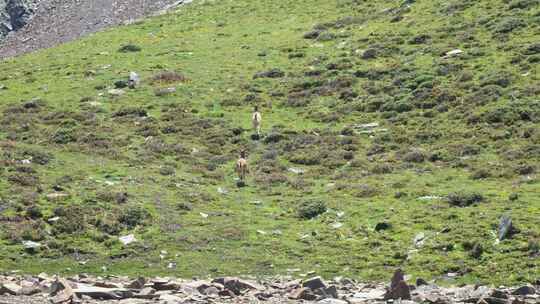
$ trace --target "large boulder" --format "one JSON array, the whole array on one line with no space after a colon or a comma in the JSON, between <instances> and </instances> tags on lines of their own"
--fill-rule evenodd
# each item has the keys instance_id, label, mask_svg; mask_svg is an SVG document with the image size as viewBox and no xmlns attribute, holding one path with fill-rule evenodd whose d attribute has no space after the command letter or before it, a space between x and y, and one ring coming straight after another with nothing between
<instances>
[{"instance_id":1,"label":"large boulder","mask_svg":"<svg viewBox=\"0 0 540 304\"><path fill-rule=\"evenodd\" d=\"M18 30L25 26L32 17L39 0L0 0L0 40L10 32Z\"/></svg>"}]
</instances>

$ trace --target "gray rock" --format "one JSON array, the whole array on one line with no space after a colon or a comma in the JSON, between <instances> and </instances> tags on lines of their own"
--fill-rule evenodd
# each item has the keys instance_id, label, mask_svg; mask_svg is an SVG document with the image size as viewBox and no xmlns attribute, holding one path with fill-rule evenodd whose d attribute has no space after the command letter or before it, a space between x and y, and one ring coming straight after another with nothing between
<instances>
[{"instance_id":1,"label":"gray rock","mask_svg":"<svg viewBox=\"0 0 540 304\"><path fill-rule=\"evenodd\" d=\"M125 287L132 289L140 289L144 288L145 285L147 281L146 280L144 277L140 277L130 283Z\"/></svg>"},{"instance_id":2,"label":"gray rock","mask_svg":"<svg viewBox=\"0 0 540 304\"><path fill-rule=\"evenodd\" d=\"M41 247L42 246L41 243L30 241L23 241L23 243L22 243L25 249L36 249Z\"/></svg>"},{"instance_id":3,"label":"gray rock","mask_svg":"<svg viewBox=\"0 0 540 304\"><path fill-rule=\"evenodd\" d=\"M386 293L386 291L382 289L373 289L369 290L356 293L351 298L359 301L374 300L383 300Z\"/></svg>"},{"instance_id":4,"label":"gray rock","mask_svg":"<svg viewBox=\"0 0 540 304\"><path fill-rule=\"evenodd\" d=\"M506 237L510 235L513 229L513 225L512 220L509 215L505 215L501 217L498 229L498 239L501 241L505 239Z\"/></svg>"},{"instance_id":5,"label":"gray rock","mask_svg":"<svg viewBox=\"0 0 540 304\"><path fill-rule=\"evenodd\" d=\"M164 96L172 94L176 92L176 88L174 87L170 87L168 88L164 88L156 89L155 91L155 95L158 96Z\"/></svg>"},{"instance_id":6,"label":"gray rock","mask_svg":"<svg viewBox=\"0 0 540 304\"><path fill-rule=\"evenodd\" d=\"M120 237L119 236L119 241L125 246L126 246L137 241L137 240L133 234L132 234L124 236Z\"/></svg>"},{"instance_id":7,"label":"gray rock","mask_svg":"<svg viewBox=\"0 0 540 304\"><path fill-rule=\"evenodd\" d=\"M313 301L317 299L317 296L313 293L311 289L307 288L299 288L295 290L289 295L290 300L291 299L296 300L302 300Z\"/></svg>"},{"instance_id":8,"label":"gray rock","mask_svg":"<svg viewBox=\"0 0 540 304\"><path fill-rule=\"evenodd\" d=\"M80 284L77 289L73 289L73 292L79 297L87 296L93 299L106 300L119 300L131 297L134 295L129 290L121 288L106 288L91 286Z\"/></svg>"},{"instance_id":9,"label":"gray rock","mask_svg":"<svg viewBox=\"0 0 540 304\"><path fill-rule=\"evenodd\" d=\"M128 86L133 89L134 88L136 88L140 83L140 78L138 74L134 72L131 72L128 79Z\"/></svg>"},{"instance_id":10,"label":"gray rock","mask_svg":"<svg viewBox=\"0 0 540 304\"><path fill-rule=\"evenodd\" d=\"M11 295L20 295L22 290L22 287L16 284L12 283L7 283L5 284L1 284L0 287L0 295L6 294Z\"/></svg>"},{"instance_id":11,"label":"gray rock","mask_svg":"<svg viewBox=\"0 0 540 304\"><path fill-rule=\"evenodd\" d=\"M321 277L314 277L312 278L307 280L303 282L303 287L312 289L313 290L322 288L323 289L327 288L326 287L326 285L323 281Z\"/></svg>"},{"instance_id":12,"label":"gray rock","mask_svg":"<svg viewBox=\"0 0 540 304\"><path fill-rule=\"evenodd\" d=\"M343 300L335 299L323 299L323 300L316 302L319 304L347 304L348 302Z\"/></svg>"},{"instance_id":13,"label":"gray rock","mask_svg":"<svg viewBox=\"0 0 540 304\"><path fill-rule=\"evenodd\" d=\"M25 26L32 17L34 13L38 0L6 0L4 1L0 1L0 40L10 32L18 30Z\"/></svg>"},{"instance_id":14,"label":"gray rock","mask_svg":"<svg viewBox=\"0 0 540 304\"><path fill-rule=\"evenodd\" d=\"M125 91L120 89L112 89L107 92L112 96L115 97L121 96L125 94Z\"/></svg>"},{"instance_id":15,"label":"gray rock","mask_svg":"<svg viewBox=\"0 0 540 304\"><path fill-rule=\"evenodd\" d=\"M150 287L146 287L141 290L136 294L133 295L134 298L141 299L150 299L159 298L160 296L161 295L156 295L156 290Z\"/></svg>"},{"instance_id":16,"label":"gray rock","mask_svg":"<svg viewBox=\"0 0 540 304\"><path fill-rule=\"evenodd\" d=\"M520 287L513 291L512 294L515 295L523 295L521 296L535 294L536 292L535 288L529 285L525 285L525 286Z\"/></svg>"},{"instance_id":17,"label":"gray rock","mask_svg":"<svg viewBox=\"0 0 540 304\"><path fill-rule=\"evenodd\" d=\"M243 291L248 290L260 290L265 289L261 286L257 285L257 284L231 277L222 277L224 278L219 278L212 281L212 283L216 283L222 285L228 290L232 292L236 295L240 295Z\"/></svg>"}]
</instances>

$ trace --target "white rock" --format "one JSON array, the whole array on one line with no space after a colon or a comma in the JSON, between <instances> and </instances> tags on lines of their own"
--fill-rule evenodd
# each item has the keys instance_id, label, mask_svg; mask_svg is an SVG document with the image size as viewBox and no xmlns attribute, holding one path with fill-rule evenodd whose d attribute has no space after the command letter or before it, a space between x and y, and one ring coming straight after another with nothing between
<instances>
[{"instance_id":1,"label":"white rock","mask_svg":"<svg viewBox=\"0 0 540 304\"><path fill-rule=\"evenodd\" d=\"M455 57L460 55L464 53L463 51L459 49L454 49L456 50L452 50L448 52L447 52L445 57Z\"/></svg>"},{"instance_id":2,"label":"white rock","mask_svg":"<svg viewBox=\"0 0 540 304\"><path fill-rule=\"evenodd\" d=\"M133 234L132 234L124 236L120 237L119 236L119 241L124 245L128 245L137 241L137 240Z\"/></svg>"},{"instance_id":3,"label":"white rock","mask_svg":"<svg viewBox=\"0 0 540 304\"><path fill-rule=\"evenodd\" d=\"M332 228L337 229L341 228L343 225L343 223L335 222L337 223L333 223L331 226Z\"/></svg>"},{"instance_id":4,"label":"white rock","mask_svg":"<svg viewBox=\"0 0 540 304\"><path fill-rule=\"evenodd\" d=\"M28 249L34 249L38 248L42 246L41 243L30 241L23 241L22 243L25 248Z\"/></svg>"},{"instance_id":5,"label":"white rock","mask_svg":"<svg viewBox=\"0 0 540 304\"><path fill-rule=\"evenodd\" d=\"M293 173L296 174L301 174L305 173L305 170L298 168L289 168L288 171Z\"/></svg>"},{"instance_id":6,"label":"white rock","mask_svg":"<svg viewBox=\"0 0 540 304\"><path fill-rule=\"evenodd\" d=\"M120 89L112 89L108 91L108 95L109 94L113 96L121 96L125 94L125 91Z\"/></svg>"},{"instance_id":7,"label":"white rock","mask_svg":"<svg viewBox=\"0 0 540 304\"><path fill-rule=\"evenodd\" d=\"M61 218L57 216L58 217L54 217L47 220L48 222L52 223L56 222Z\"/></svg>"}]
</instances>

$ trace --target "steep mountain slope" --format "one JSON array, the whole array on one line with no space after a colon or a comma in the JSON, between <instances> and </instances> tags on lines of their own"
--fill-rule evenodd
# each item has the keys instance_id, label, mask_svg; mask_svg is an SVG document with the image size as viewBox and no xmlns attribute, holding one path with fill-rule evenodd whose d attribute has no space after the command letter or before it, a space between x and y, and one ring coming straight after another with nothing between
<instances>
[{"instance_id":1,"label":"steep mountain slope","mask_svg":"<svg viewBox=\"0 0 540 304\"><path fill-rule=\"evenodd\" d=\"M0 132L4 166L0 172L2 245L0 268L36 272L79 271L100 273L102 265L113 273L194 275L298 273L312 271L328 276L343 275L376 280L389 277L395 267L403 267L407 273L443 281L504 283L531 282L539 277L540 191L537 175L540 148L538 60L540 53L538 1L399 1L319 0L275 1L199 1L172 14L103 32L81 40L0 63L0 94L2 117ZM247 149L252 173L246 188L237 188L233 171L235 159L241 149ZM251 106L259 105L263 113L263 139L251 140ZM121 86L132 70L142 76L142 85L135 89L110 90ZM511 218L515 229L498 229L503 215ZM133 234L138 241L124 247L117 237ZM39 242L40 248L24 250L24 241Z\"/></svg>"}]
</instances>

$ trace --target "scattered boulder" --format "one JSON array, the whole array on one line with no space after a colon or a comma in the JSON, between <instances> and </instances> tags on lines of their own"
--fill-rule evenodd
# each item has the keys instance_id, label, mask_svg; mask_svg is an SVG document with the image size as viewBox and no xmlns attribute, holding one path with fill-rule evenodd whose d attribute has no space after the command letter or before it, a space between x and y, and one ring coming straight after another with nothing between
<instances>
[{"instance_id":1,"label":"scattered boulder","mask_svg":"<svg viewBox=\"0 0 540 304\"><path fill-rule=\"evenodd\" d=\"M129 88L133 89L139 86L140 82L140 78L138 74L134 72L130 72L130 74L128 80L128 84Z\"/></svg>"},{"instance_id":2,"label":"scattered boulder","mask_svg":"<svg viewBox=\"0 0 540 304\"><path fill-rule=\"evenodd\" d=\"M5 284L0 284L0 295L6 294L11 295L20 295L23 293L21 293L23 288L20 286L14 283L7 283Z\"/></svg>"},{"instance_id":3,"label":"scattered boulder","mask_svg":"<svg viewBox=\"0 0 540 304\"><path fill-rule=\"evenodd\" d=\"M133 234L130 234L125 236L119 237L119 241L125 246L126 246L137 241L137 240Z\"/></svg>"},{"instance_id":4,"label":"scattered boulder","mask_svg":"<svg viewBox=\"0 0 540 304\"><path fill-rule=\"evenodd\" d=\"M116 89L122 89L128 87L128 82L125 80L119 80L115 82L114 85Z\"/></svg>"},{"instance_id":5,"label":"scattered boulder","mask_svg":"<svg viewBox=\"0 0 540 304\"><path fill-rule=\"evenodd\" d=\"M313 301L317 299L317 296L313 293L311 289L307 288L299 288L295 290L289 295L289 299L296 300L300 300Z\"/></svg>"},{"instance_id":6,"label":"scattered boulder","mask_svg":"<svg viewBox=\"0 0 540 304\"><path fill-rule=\"evenodd\" d=\"M222 277L212 281L198 280L189 281L157 278L148 281L144 277L133 280L121 277L103 278L77 274L68 281L61 278L55 280L44 274L34 277L7 277L0 275L0 302L15 303L51 303L55 304L96 303L103 301L111 301L128 304L158 303L243 303L265 301L269 303L294 303L308 301L323 304L332 304L397 303L502 303L536 303L538 290L533 286L527 285L515 288L505 288L495 289L485 286L439 287L419 279L417 281L418 287L407 286L402 270L396 270L390 285L387 289L381 284L364 284L337 277L332 281L334 285L328 286L321 277L314 277L303 281L280 278L259 284L233 277ZM46 295L38 291L50 286L50 293ZM338 296L338 290L344 294Z\"/></svg>"},{"instance_id":7,"label":"scattered boulder","mask_svg":"<svg viewBox=\"0 0 540 304\"><path fill-rule=\"evenodd\" d=\"M112 89L108 91L108 94L114 97L118 97L124 95L125 93L125 91L121 89Z\"/></svg>"},{"instance_id":8,"label":"scattered boulder","mask_svg":"<svg viewBox=\"0 0 540 304\"><path fill-rule=\"evenodd\" d=\"M462 207L466 207L476 203L481 202L485 199L484 198L481 194L477 193L459 192L454 192L456 193L452 193L447 196L447 201L448 201L450 205L455 206Z\"/></svg>"},{"instance_id":9,"label":"scattered boulder","mask_svg":"<svg viewBox=\"0 0 540 304\"><path fill-rule=\"evenodd\" d=\"M319 304L348 304L348 302L343 300L328 298L326 299L324 299L317 302Z\"/></svg>"},{"instance_id":10,"label":"scattered boulder","mask_svg":"<svg viewBox=\"0 0 540 304\"><path fill-rule=\"evenodd\" d=\"M323 281L321 277L314 277L312 278L307 280L303 282L302 286L306 288L309 288L313 290L321 288L326 288L326 284Z\"/></svg>"},{"instance_id":11,"label":"scattered boulder","mask_svg":"<svg viewBox=\"0 0 540 304\"><path fill-rule=\"evenodd\" d=\"M514 295L518 295L523 296L535 294L537 292L535 288L533 286L529 285L525 285L516 289L511 293Z\"/></svg>"},{"instance_id":12,"label":"scattered boulder","mask_svg":"<svg viewBox=\"0 0 540 304\"><path fill-rule=\"evenodd\" d=\"M447 52L446 53L444 57L444 58L448 58L457 57L463 54L464 53L463 51L459 49L454 49L456 50L452 50Z\"/></svg>"},{"instance_id":13,"label":"scattered boulder","mask_svg":"<svg viewBox=\"0 0 540 304\"><path fill-rule=\"evenodd\" d=\"M391 223L385 222L380 222L375 225L374 230L377 232L385 230L391 229L392 225Z\"/></svg>"},{"instance_id":14,"label":"scattered boulder","mask_svg":"<svg viewBox=\"0 0 540 304\"><path fill-rule=\"evenodd\" d=\"M144 277L140 277L138 278L127 285L126 287L130 289L143 289L147 281Z\"/></svg>"},{"instance_id":15,"label":"scattered boulder","mask_svg":"<svg viewBox=\"0 0 540 304\"><path fill-rule=\"evenodd\" d=\"M117 288L105 288L85 285L79 284L77 288L72 291L79 297L89 297L93 299L104 300L119 300L131 297L133 296L133 293L125 289Z\"/></svg>"},{"instance_id":16,"label":"scattered boulder","mask_svg":"<svg viewBox=\"0 0 540 304\"><path fill-rule=\"evenodd\" d=\"M313 31L306 32L303 36L304 39L316 39L320 36L323 31L319 30L311 30Z\"/></svg>"},{"instance_id":17,"label":"scattered boulder","mask_svg":"<svg viewBox=\"0 0 540 304\"><path fill-rule=\"evenodd\" d=\"M428 282L421 278L417 278L416 282L416 286L418 287L421 286L428 285Z\"/></svg>"},{"instance_id":18,"label":"scattered boulder","mask_svg":"<svg viewBox=\"0 0 540 304\"><path fill-rule=\"evenodd\" d=\"M155 95L159 97L170 95L176 92L176 88L174 87L169 87L167 88L159 88L154 91Z\"/></svg>"},{"instance_id":19,"label":"scattered boulder","mask_svg":"<svg viewBox=\"0 0 540 304\"><path fill-rule=\"evenodd\" d=\"M498 240L501 241L512 236L513 234L517 232L518 231L514 228L512 220L510 216L506 215L505 215L501 217L498 228Z\"/></svg>"},{"instance_id":20,"label":"scattered boulder","mask_svg":"<svg viewBox=\"0 0 540 304\"><path fill-rule=\"evenodd\" d=\"M256 284L236 278L230 277L221 277L223 278L218 278L212 281L212 283L217 283L222 285L228 290L232 292L236 295L240 295L246 290L260 290L265 289L260 286Z\"/></svg>"},{"instance_id":21,"label":"scattered boulder","mask_svg":"<svg viewBox=\"0 0 540 304\"><path fill-rule=\"evenodd\" d=\"M378 53L376 49L372 48L370 48L368 49L363 51L361 55L361 58L366 60L370 59L374 59L376 58Z\"/></svg>"}]
</instances>

